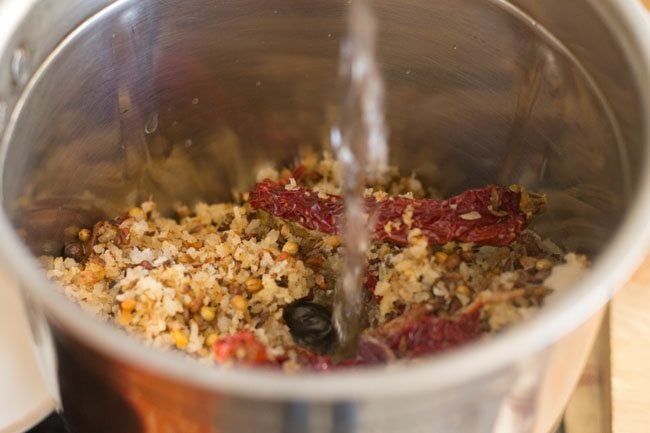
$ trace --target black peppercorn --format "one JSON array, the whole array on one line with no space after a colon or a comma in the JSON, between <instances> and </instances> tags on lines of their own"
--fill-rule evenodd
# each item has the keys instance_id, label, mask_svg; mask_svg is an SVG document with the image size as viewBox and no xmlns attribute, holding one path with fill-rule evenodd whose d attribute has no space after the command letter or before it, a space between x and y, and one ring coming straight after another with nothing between
<instances>
[{"instance_id":1,"label":"black peppercorn","mask_svg":"<svg viewBox=\"0 0 650 433\"><path fill-rule=\"evenodd\" d=\"M325 306L303 299L296 301L285 307L283 314L283 318L289 329L296 344L305 346L318 353L323 354L331 350L336 339L336 333L331 321L331 311Z\"/></svg>"},{"instance_id":2,"label":"black peppercorn","mask_svg":"<svg viewBox=\"0 0 650 433\"><path fill-rule=\"evenodd\" d=\"M85 256L84 246L79 242L70 242L64 246L64 257L73 259L79 262L83 260Z\"/></svg>"}]
</instances>

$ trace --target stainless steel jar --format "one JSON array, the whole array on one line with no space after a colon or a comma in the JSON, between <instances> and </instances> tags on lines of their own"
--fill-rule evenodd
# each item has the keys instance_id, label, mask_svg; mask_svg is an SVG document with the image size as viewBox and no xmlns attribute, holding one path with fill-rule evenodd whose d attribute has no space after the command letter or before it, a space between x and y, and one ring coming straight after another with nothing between
<instances>
[{"instance_id":1,"label":"stainless steel jar","mask_svg":"<svg viewBox=\"0 0 650 433\"><path fill-rule=\"evenodd\" d=\"M287 162L303 147L322 148L336 112L336 68L346 2L285 0L120 0L0 0L0 122L3 213L0 217L0 255L22 284L35 335L52 389L59 396L72 432L531 432L546 433L555 425L589 350L601 316L599 311L644 256L650 233L649 129L650 93L650 34L641 6L630 0L438 0L374 1L380 18L380 59L386 78L392 161L452 193L473 185L520 182L549 194L549 211L535 226L541 232L593 257L593 269L565 292L555 294L540 313L527 322L494 338L409 366L322 375L284 376L278 373L202 367L173 354L152 351L81 312L49 285L31 253L58 252L66 225L91 223L103 214L113 214L152 194L164 207L176 200L225 199L232 189L249 188L254 166L264 161Z\"/></svg>"}]
</instances>

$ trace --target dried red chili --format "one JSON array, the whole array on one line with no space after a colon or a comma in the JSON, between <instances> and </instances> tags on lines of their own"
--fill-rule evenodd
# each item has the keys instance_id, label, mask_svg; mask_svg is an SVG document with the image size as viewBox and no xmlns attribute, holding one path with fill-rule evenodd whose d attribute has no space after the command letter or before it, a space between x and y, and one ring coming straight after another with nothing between
<instances>
[{"instance_id":1,"label":"dried red chili","mask_svg":"<svg viewBox=\"0 0 650 433\"><path fill-rule=\"evenodd\" d=\"M295 348L294 350L296 362L303 368L312 371L329 371L337 366L329 355L318 355L301 348Z\"/></svg>"},{"instance_id":2,"label":"dried red chili","mask_svg":"<svg viewBox=\"0 0 650 433\"><path fill-rule=\"evenodd\" d=\"M428 309L423 306L412 310L386 324L382 327L376 330L376 337L384 342L395 354L399 358L415 358L440 352L461 345L474 339L481 335L480 316L480 308L476 308L466 312L455 320L433 316L429 314Z\"/></svg>"},{"instance_id":3,"label":"dried red chili","mask_svg":"<svg viewBox=\"0 0 650 433\"><path fill-rule=\"evenodd\" d=\"M289 184L292 178L298 183L311 182L318 182L322 177L318 172L311 170L304 165L301 164L296 166L293 170L288 170L282 173L278 183L284 185Z\"/></svg>"},{"instance_id":4,"label":"dried red chili","mask_svg":"<svg viewBox=\"0 0 650 433\"><path fill-rule=\"evenodd\" d=\"M229 336L223 337L214 343L213 350L215 360L219 362L234 362L247 365L261 365L266 364L270 361L267 354L267 347L255 337L251 332L245 331L241 331Z\"/></svg>"},{"instance_id":5,"label":"dried red chili","mask_svg":"<svg viewBox=\"0 0 650 433\"><path fill-rule=\"evenodd\" d=\"M378 281L378 277L368 270L366 272L364 286L366 289L373 297L379 303L383 297L376 295L375 291Z\"/></svg>"},{"instance_id":6,"label":"dried red chili","mask_svg":"<svg viewBox=\"0 0 650 433\"><path fill-rule=\"evenodd\" d=\"M394 353L391 349L384 341L369 335L362 335L358 344L356 357L351 359L342 361L339 365L344 366L376 365L388 363L396 358Z\"/></svg>"},{"instance_id":7,"label":"dried red chili","mask_svg":"<svg viewBox=\"0 0 650 433\"><path fill-rule=\"evenodd\" d=\"M300 347L287 348L295 353L296 362L308 370L317 371L327 371L339 368L385 364L397 358L410 359L445 351L473 340L482 334L479 320L481 308L479 304L469 309L457 319L449 319L432 316L430 310L426 305L416 308L376 329L366 332L361 336L355 357L337 363L329 355L319 355ZM215 360L219 362L233 362L237 364L276 367L290 358L268 358L267 347L249 331L241 331L233 335L221 338L213 346Z\"/></svg>"},{"instance_id":8,"label":"dried red chili","mask_svg":"<svg viewBox=\"0 0 650 433\"><path fill-rule=\"evenodd\" d=\"M402 197L392 197L381 200L370 197L366 198L366 208L373 225L373 239L380 241L388 241L401 245L407 245L410 229L418 228L431 244L443 244L450 241L473 242L488 245L506 245L514 241L532 216L544 209L545 196L527 192L519 186L507 188L492 185L482 189L469 190L446 200L422 199L413 199ZM261 209L273 215L301 225L306 228L329 234L338 234L345 205L341 196L319 193L300 187L288 189L282 184L268 179L257 184L249 194L249 203L253 209Z\"/></svg>"},{"instance_id":9,"label":"dried red chili","mask_svg":"<svg viewBox=\"0 0 650 433\"><path fill-rule=\"evenodd\" d=\"M123 245L127 245L129 243L130 235L130 230L127 228L119 228L118 233L118 240L119 244Z\"/></svg>"},{"instance_id":10,"label":"dried red chili","mask_svg":"<svg viewBox=\"0 0 650 433\"><path fill-rule=\"evenodd\" d=\"M317 355L300 348L296 349L297 362L309 370L326 371L338 368L385 364L395 359L411 359L429 355L448 350L478 338L483 332L480 325L480 316L481 304L475 304L457 319L444 318L433 316L428 306L424 305L413 309L401 316L390 321L378 328L366 332L361 336L355 357L335 363L329 355Z\"/></svg>"},{"instance_id":11,"label":"dried red chili","mask_svg":"<svg viewBox=\"0 0 650 433\"><path fill-rule=\"evenodd\" d=\"M317 355L300 348L296 349L296 361L305 368L314 371L327 371L340 368L386 364L395 359L395 355L385 343L373 337L366 335L362 335L358 344L356 356L352 358L343 360L337 363L329 355Z\"/></svg>"}]
</instances>

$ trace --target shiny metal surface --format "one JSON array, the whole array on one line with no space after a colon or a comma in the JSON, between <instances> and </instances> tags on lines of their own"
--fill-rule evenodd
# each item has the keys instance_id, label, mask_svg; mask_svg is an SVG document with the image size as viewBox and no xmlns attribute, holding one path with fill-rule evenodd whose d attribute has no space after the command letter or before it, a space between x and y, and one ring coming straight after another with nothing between
<instances>
[{"instance_id":1,"label":"shiny metal surface","mask_svg":"<svg viewBox=\"0 0 650 433\"><path fill-rule=\"evenodd\" d=\"M386 78L392 160L448 193L491 182L520 182L549 193L549 212L537 223L537 229L597 258L589 275L572 289L555 296L538 316L503 335L407 368L291 377L260 371L224 371L196 366L171 354L156 353L124 337L120 332L85 316L50 287L15 234L15 227L26 230L28 243L34 252L56 252L62 230L72 222L85 224L151 195L165 207L177 200L218 200L251 186L253 169L263 161L288 162L304 148L326 148L328 130L336 116L336 73L345 2L284 0L231 2L206 0L162 1L0 0L0 110L9 114L0 117L3 213L0 217L0 253L23 282L41 347L54 359L48 363L52 377L56 374L64 409L76 432L307 432L547 432L555 424L597 331L598 311L644 255L649 236L650 201L648 116L650 103L650 35L637 4L625 0L401 1L375 0L380 22L380 59Z\"/></svg>"}]
</instances>

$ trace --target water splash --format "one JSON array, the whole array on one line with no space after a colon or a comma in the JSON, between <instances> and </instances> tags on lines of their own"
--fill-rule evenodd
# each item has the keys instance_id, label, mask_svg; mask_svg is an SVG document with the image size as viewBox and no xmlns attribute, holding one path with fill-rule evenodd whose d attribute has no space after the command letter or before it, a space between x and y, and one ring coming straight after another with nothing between
<instances>
[{"instance_id":1,"label":"water splash","mask_svg":"<svg viewBox=\"0 0 650 433\"><path fill-rule=\"evenodd\" d=\"M355 352L362 325L364 276L366 267L366 255L369 244L368 217L365 212L364 195L366 182L379 177L385 169L388 157L386 128L384 122L383 100L384 88L375 53L377 28L376 20L366 0L354 0L350 6L348 17L347 36L342 43L339 76L343 89L339 126L332 131L332 145L342 169L342 190L345 201L345 225L343 232L345 251L341 278L336 288L334 303L333 322L339 336L339 346L338 357L349 357Z\"/></svg>"}]
</instances>

